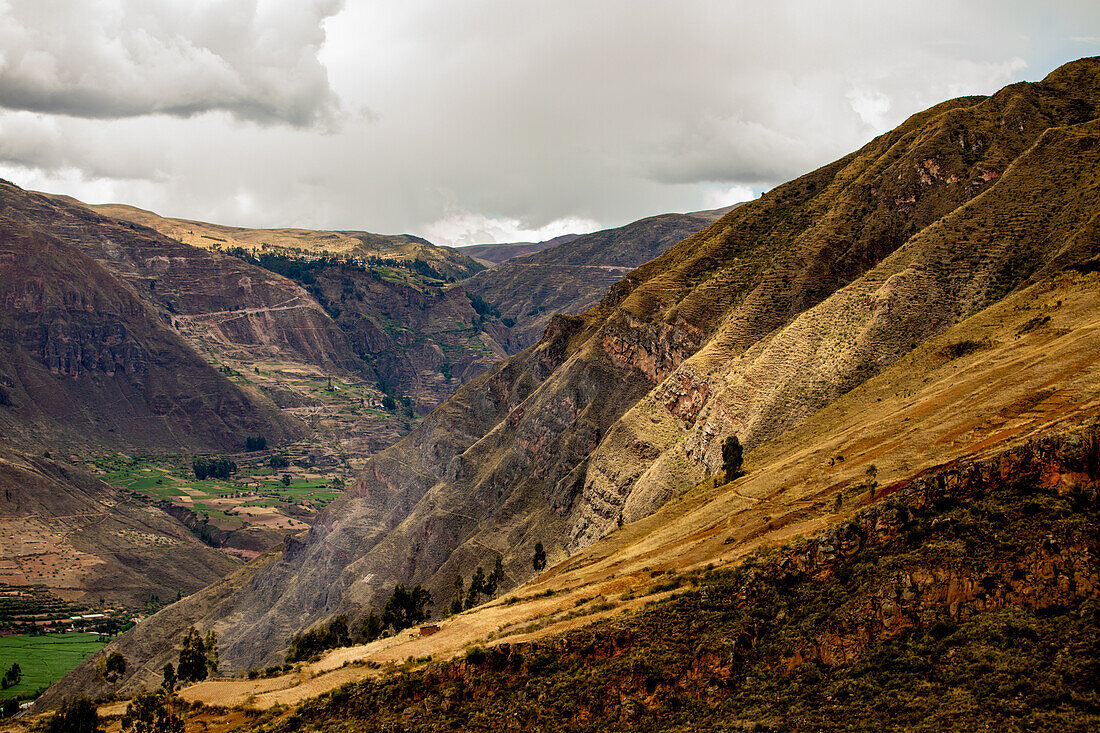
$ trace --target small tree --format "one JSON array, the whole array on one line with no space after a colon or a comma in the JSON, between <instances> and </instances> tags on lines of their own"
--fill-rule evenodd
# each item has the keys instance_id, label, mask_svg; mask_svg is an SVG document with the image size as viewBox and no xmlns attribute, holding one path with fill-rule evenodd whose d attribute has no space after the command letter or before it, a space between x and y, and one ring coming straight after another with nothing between
<instances>
[{"instance_id":1,"label":"small tree","mask_svg":"<svg viewBox=\"0 0 1100 733\"><path fill-rule=\"evenodd\" d=\"M464 592L464 584L461 575L455 578L454 589L454 595L450 604L450 615L456 615L462 612L463 608Z\"/></svg>"},{"instance_id":2,"label":"small tree","mask_svg":"<svg viewBox=\"0 0 1100 733\"><path fill-rule=\"evenodd\" d=\"M290 475L284 473L281 478L281 484L285 487L289 487L292 481Z\"/></svg>"},{"instance_id":3,"label":"small tree","mask_svg":"<svg viewBox=\"0 0 1100 733\"><path fill-rule=\"evenodd\" d=\"M725 474L725 480L728 482L733 480L742 475L743 455L743 448L737 436L734 435L727 438L723 443L722 448L723 466Z\"/></svg>"},{"instance_id":4,"label":"small tree","mask_svg":"<svg viewBox=\"0 0 1100 733\"><path fill-rule=\"evenodd\" d=\"M206 662L207 669L210 675L216 675L219 663L219 653L215 631L211 630L207 632L204 642Z\"/></svg>"},{"instance_id":5,"label":"small tree","mask_svg":"<svg viewBox=\"0 0 1100 733\"><path fill-rule=\"evenodd\" d=\"M125 674L126 668L126 661L124 656L117 651L113 651L105 657L100 657L97 662L95 676L98 681L113 684L117 683Z\"/></svg>"},{"instance_id":6,"label":"small tree","mask_svg":"<svg viewBox=\"0 0 1100 733\"><path fill-rule=\"evenodd\" d=\"M372 608L360 623L360 632L362 637L366 642L370 642L380 637L383 631L383 626L381 618Z\"/></svg>"},{"instance_id":7,"label":"small tree","mask_svg":"<svg viewBox=\"0 0 1100 733\"><path fill-rule=\"evenodd\" d=\"M0 682L0 686L3 689L7 689L19 683L22 677L22 672L19 664L15 662L8 668Z\"/></svg>"},{"instance_id":8,"label":"small tree","mask_svg":"<svg viewBox=\"0 0 1100 733\"><path fill-rule=\"evenodd\" d=\"M99 729L99 716L95 705L89 698L81 696L63 704L51 718L46 728L47 733L97 733Z\"/></svg>"},{"instance_id":9,"label":"small tree","mask_svg":"<svg viewBox=\"0 0 1100 733\"><path fill-rule=\"evenodd\" d=\"M542 571L546 567L547 557L542 543L538 542L535 546L532 561L533 567L536 572Z\"/></svg>"},{"instance_id":10,"label":"small tree","mask_svg":"<svg viewBox=\"0 0 1100 733\"><path fill-rule=\"evenodd\" d=\"M162 681L161 688L168 694L172 694L175 690L177 680L174 666L170 662L165 664L162 670Z\"/></svg>"},{"instance_id":11,"label":"small tree","mask_svg":"<svg viewBox=\"0 0 1100 733\"><path fill-rule=\"evenodd\" d=\"M203 681L207 676L207 660L204 640L195 628L191 627L185 635L179 657L177 672L178 679L182 682Z\"/></svg>"},{"instance_id":12,"label":"small tree","mask_svg":"<svg viewBox=\"0 0 1100 733\"><path fill-rule=\"evenodd\" d=\"M479 604L481 594L486 593L486 581L484 571L480 565L476 570L471 579L469 588L465 604L465 609L470 609Z\"/></svg>"}]
</instances>

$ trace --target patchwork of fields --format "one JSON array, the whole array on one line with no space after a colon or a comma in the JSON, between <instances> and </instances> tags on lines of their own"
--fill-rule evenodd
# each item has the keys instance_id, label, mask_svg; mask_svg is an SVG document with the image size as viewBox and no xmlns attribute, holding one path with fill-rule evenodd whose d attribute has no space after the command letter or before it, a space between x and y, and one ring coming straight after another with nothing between
<instances>
[{"instance_id":1,"label":"patchwork of fields","mask_svg":"<svg viewBox=\"0 0 1100 733\"><path fill-rule=\"evenodd\" d=\"M19 683L5 690L0 690L0 700L16 697L31 697L62 677L103 646L96 633L65 633L34 636L24 635L0 637L0 670L6 670L14 663L18 663L22 671L22 677Z\"/></svg>"}]
</instances>

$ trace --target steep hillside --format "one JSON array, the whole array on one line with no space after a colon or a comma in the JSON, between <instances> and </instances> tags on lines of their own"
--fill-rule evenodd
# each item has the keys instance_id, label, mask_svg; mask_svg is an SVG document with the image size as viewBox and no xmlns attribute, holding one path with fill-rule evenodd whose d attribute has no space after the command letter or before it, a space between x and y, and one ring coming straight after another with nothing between
<instances>
[{"instance_id":1,"label":"steep hillside","mask_svg":"<svg viewBox=\"0 0 1100 733\"><path fill-rule=\"evenodd\" d=\"M246 434L265 433L275 442L295 435L298 428L270 405L249 397L198 356L168 325L100 264L73 247L9 217L13 211L5 208L0 215L0 339L0 428L9 444L40 450L165 450L222 449L236 447Z\"/></svg>"},{"instance_id":2,"label":"steep hillside","mask_svg":"<svg viewBox=\"0 0 1100 733\"><path fill-rule=\"evenodd\" d=\"M1100 505L1096 491L1097 434L1085 434L1034 445L987 464L956 465L919 479L880 504L812 538L750 556L734 571L699 570L665 583L694 586L674 598L555 637L534 641L506 641L485 650L475 647L455 661L345 687L277 720L274 730L323 730L337 720L346 730L499 730L502 719L519 729L550 731L641 730L645 731L756 730L956 730L999 729L1092 730L1100 723L1094 682L1100 650L1100 607L1097 595ZM1068 493L1045 482L1053 472L1079 474L1091 467L1092 474Z\"/></svg>"},{"instance_id":3,"label":"steep hillside","mask_svg":"<svg viewBox=\"0 0 1100 733\"><path fill-rule=\"evenodd\" d=\"M13 586L40 585L68 601L103 599L107 604L140 607L152 597L171 603L180 592L188 594L205 587L229 573L239 564L224 554L201 543L186 527L158 508L112 488L84 472L46 458L0 449L0 582Z\"/></svg>"},{"instance_id":4,"label":"steep hillside","mask_svg":"<svg viewBox=\"0 0 1100 733\"><path fill-rule=\"evenodd\" d=\"M155 213L124 204L80 204L108 217L140 224L182 243L205 249L227 249L238 247L250 250L318 256L334 255L349 258L377 258L411 262L419 259L450 279L462 279L484 268L464 253L447 247L438 247L423 239L412 235L382 235L359 231L337 231L294 229L251 229L163 217ZM55 197L74 203L81 203L67 197Z\"/></svg>"},{"instance_id":5,"label":"steep hillside","mask_svg":"<svg viewBox=\"0 0 1100 733\"><path fill-rule=\"evenodd\" d=\"M460 252L488 266L497 265L510 259L521 256L530 254L562 244L570 242L583 235L567 234L540 242L487 244L463 246L459 248Z\"/></svg>"},{"instance_id":6,"label":"steep hillside","mask_svg":"<svg viewBox=\"0 0 1100 733\"><path fill-rule=\"evenodd\" d=\"M791 533L824 525L823 496L840 490L873 495L872 461L904 475L958 449L974 456L1022 439L1025 425L1049 425L1096 412L1096 254L1100 249L1100 132L1094 110L1100 99L1100 61L1089 59L1065 66L1040 83L1012 85L991 97L954 100L917 115L861 150L740 207L625 278L584 316L554 318L543 340L461 389L400 443L370 460L354 491L330 506L301 541L290 542L280 559L257 571L240 592L220 603L220 615L206 615L200 594L181 603L161 635L174 640L184 619L218 630L227 667L276 661L288 636L340 610L355 615L380 606L395 583L424 583L441 606L457 578L502 556L508 587L530 576L532 546L542 541L553 560L576 554L556 572L619 574L608 554L617 537L637 543L629 556L639 574L661 554L677 568L740 552L783 520ZM751 485L708 486L724 438L736 432L747 446ZM990 395L978 381L968 388L988 401L985 413L965 386L936 379L945 366L980 365L1002 387ZM899 390L879 392L868 410L846 411L829 435L810 434L844 401L867 393L897 383ZM989 330L931 348L932 341L976 313ZM1011 357L1017 336L1023 345L1050 338L1042 350ZM1044 360L1054 353L1063 369L1048 371ZM881 406L884 424L869 420Z\"/></svg>"},{"instance_id":7,"label":"steep hillside","mask_svg":"<svg viewBox=\"0 0 1100 733\"><path fill-rule=\"evenodd\" d=\"M569 238L527 256L512 256L501 264L464 281L463 286L495 307L500 317L510 324L514 340L519 348L531 345L541 337L553 315L581 313L597 303L610 287L632 269L652 259L674 245L715 221L731 209L730 208L686 214L665 214L640 220L624 226Z\"/></svg>"},{"instance_id":8,"label":"steep hillside","mask_svg":"<svg viewBox=\"0 0 1100 733\"><path fill-rule=\"evenodd\" d=\"M298 702L352 681L385 673L410 658L441 660L464 654L471 644L526 645L588 624L638 610L681 587L698 582L709 568L738 567L748 553L811 536L812 542L797 549L785 548L776 567L809 569L813 584L821 581L810 563L830 563L850 556L889 528L911 523L896 507L922 508L913 537L931 528L943 534L957 525L986 539L1015 529L988 530L937 513L967 514L984 491L1014 492L1013 482L1037 473L1034 488L1011 497L1011 504L1028 506L1026 524L1047 509L1072 532L1080 522L1051 494L1090 496L1097 478L1095 425L1100 417L1100 382L1095 379L1100 360L1100 276L1092 265L1045 279L934 338L802 424L750 453L745 476L731 483L707 479L641 521L629 523L502 598L445 620L441 632L418 640L403 633L365 646L338 650L300 670L268 680L208 682L183 691L186 699L217 705L249 704L262 709ZM955 623L994 608L1036 608L1035 600L1059 597L1065 575L1044 562L1020 565L1020 554L1049 552L1048 534L1020 533L1017 547L990 547L980 560L994 565L981 572L1009 573L1013 592L990 596L990 583L970 581L960 568L913 574L918 585L897 598L926 609L925 615L893 612L887 597L869 609L855 602L844 613L875 640L936 622ZM135 629L146 652L159 631L179 636L195 616L190 604L211 605L205 590ZM847 665L874 651L865 640L836 639L823 631L823 649L846 650L823 661L842 675ZM1076 554L1057 559L1063 568L1082 560L1069 603L1086 602L1100 585L1090 574L1088 555ZM889 561L871 568L865 559L853 563L866 580L856 590L893 588L898 576ZM711 628L686 617L666 626L660 637L703 640ZM690 655L669 667L691 663L685 685L700 671L728 673L730 669ZM157 685L156 669L169 658L163 651L132 684ZM819 612L841 618L832 608L802 604L811 632L820 626ZM67 681L94 692L89 667ZM508 690L508 677L480 680L487 690ZM975 553L958 551L948 541L948 560ZM128 654L135 641L124 636L117 647ZM888 505L865 514L863 508L884 498ZM984 348L967 349L978 338L990 339ZM577 657L589 666L606 657ZM647 699L645 707L660 707L657 699ZM813 603L835 603L828 594ZM920 567L927 561L899 558ZM554 705L569 704L555 695Z\"/></svg>"},{"instance_id":9,"label":"steep hillside","mask_svg":"<svg viewBox=\"0 0 1100 733\"><path fill-rule=\"evenodd\" d=\"M361 363L359 369L370 375L383 390L410 401L414 413L424 415L447 398L457 387L475 378L512 350L511 332L484 304L469 297L460 285L446 286L435 277L384 264L325 260L303 261L262 254L257 257L238 251L236 256L284 274L303 284L339 327ZM396 439L374 449L380 449L394 443Z\"/></svg>"}]
</instances>

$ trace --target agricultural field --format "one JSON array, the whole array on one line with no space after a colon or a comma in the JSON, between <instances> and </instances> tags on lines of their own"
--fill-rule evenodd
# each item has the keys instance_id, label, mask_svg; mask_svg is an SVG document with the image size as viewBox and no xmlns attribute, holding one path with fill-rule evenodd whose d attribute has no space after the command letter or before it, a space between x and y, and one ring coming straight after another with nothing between
<instances>
[{"instance_id":1,"label":"agricultural field","mask_svg":"<svg viewBox=\"0 0 1100 733\"><path fill-rule=\"evenodd\" d=\"M22 671L22 677L19 683L5 690L0 690L0 700L16 697L31 697L65 675L86 658L96 652L104 645L95 633L64 633L32 636L26 635L0 637L0 670L5 671L14 663L18 663Z\"/></svg>"},{"instance_id":2,"label":"agricultural field","mask_svg":"<svg viewBox=\"0 0 1100 733\"><path fill-rule=\"evenodd\" d=\"M234 462L238 469L227 478L196 478L191 456L154 456L132 457L116 455L96 459L93 464L102 480L140 500L159 504L187 525L206 542L238 557L249 559L282 540L285 535L302 531L318 511L341 494L344 486L351 481L351 470L335 460L267 450L222 457ZM272 466L272 458L284 458L287 465ZM323 465L312 466L315 458Z\"/></svg>"}]
</instances>

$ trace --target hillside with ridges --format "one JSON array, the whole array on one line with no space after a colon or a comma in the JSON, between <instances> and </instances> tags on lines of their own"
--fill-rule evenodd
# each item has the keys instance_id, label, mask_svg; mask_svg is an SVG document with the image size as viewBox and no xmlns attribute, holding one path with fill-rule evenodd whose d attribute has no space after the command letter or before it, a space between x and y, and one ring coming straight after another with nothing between
<instances>
[{"instance_id":1,"label":"hillside with ridges","mask_svg":"<svg viewBox=\"0 0 1100 733\"><path fill-rule=\"evenodd\" d=\"M161 318L99 264L71 246L9 218L0 218L0 327L5 335L0 346L0 369L3 398L0 402L0 426L9 444L34 449L188 450L236 448L242 435L265 433L275 442L297 434L299 428L268 403L249 397L199 357Z\"/></svg>"},{"instance_id":2,"label":"hillside with ridges","mask_svg":"<svg viewBox=\"0 0 1100 733\"><path fill-rule=\"evenodd\" d=\"M577 552L555 572L607 574L616 539L639 535L614 531L618 515L635 531L650 530L627 558L640 565L665 542L675 567L721 559L731 529L735 554L760 536L781 539L772 522L782 508L790 531L820 528L825 519L819 495L858 489L861 464L896 458L899 473L930 460L902 452L883 425L873 431L881 452L869 455L865 446L825 452L849 434L870 429L863 412L850 412L843 433L806 442L814 420L885 374L908 385L878 397L894 432L917 416L941 440L935 455L966 449L973 454L1021 437L1001 421L946 434L914 398L953 357L923 348L923 363L904 360L971 314L996 316L986 333L957 341L975 364L991 349L1009 356L1015 337L1061 339L1061 377L1046 374L1036 351L996 373L1001 384L1015 386L1028 366L1039 399L996 408L992 413L1037 420L1095 409L1095 276L1086 260L1097 253L1094 107L1100 98L1096 59L1065 66L1040 83L1014 85L989 98L956 99L920 114L863 149L746 204L631 274L584 316L555 318L541 341L457 392L402 442L371 460L352 494L329 506L304 540L290 544L279 562L255 573L244 590L221 606L229 614L202 619L224 639L223 660L236 667L277 660L288 635L341 610L356 615L379 605L396 582L424 582L436 598L448 598L454 578L502 554L509 586L528 577L533 543L544 542L554 562ZM705 479L722 436L745 429L750 470L784 439L794 441L782 470L753 473L759 492L735 485L704 509ZM1078 288L1070 330L1044 332L1069 297L1044 296L1062 287ZM958 418L971 406L957 385L936 382ZM689 507L676 500L694 488L696 514L655 526ZM797 464L816 482L816 495L793 481ZM1030 315L997 306L1003 298L1025 298ZM1074 384L1067 400L1041 408L1065 382ZM184 601L175 617L196 619ZM759 395L755 402L739 403L736 395ZM984 398L1008 401L1007 391Z\"/></svg>"},{"instance_id":3,"label":"hillside with ridges","mask_svg":"<svg viewBox=\"0 0 1100 733\"><path fill-rule=\"evenodd\" d=\"M123 204L83 204L67 197L59 196L55 198L79 204L110 218L141 224L182 243L205 249L228 249L239 247L250 250L313 256L329 255L347 258L378 258L409 262L420 260L450 279L460 279L472 275L485 267L464 253L452 248L435 246L423 238L412 235L384 235L361 231L299 229L295 228L253 229L164 217L150 211Z\"/></svg>"}]
</instances>

